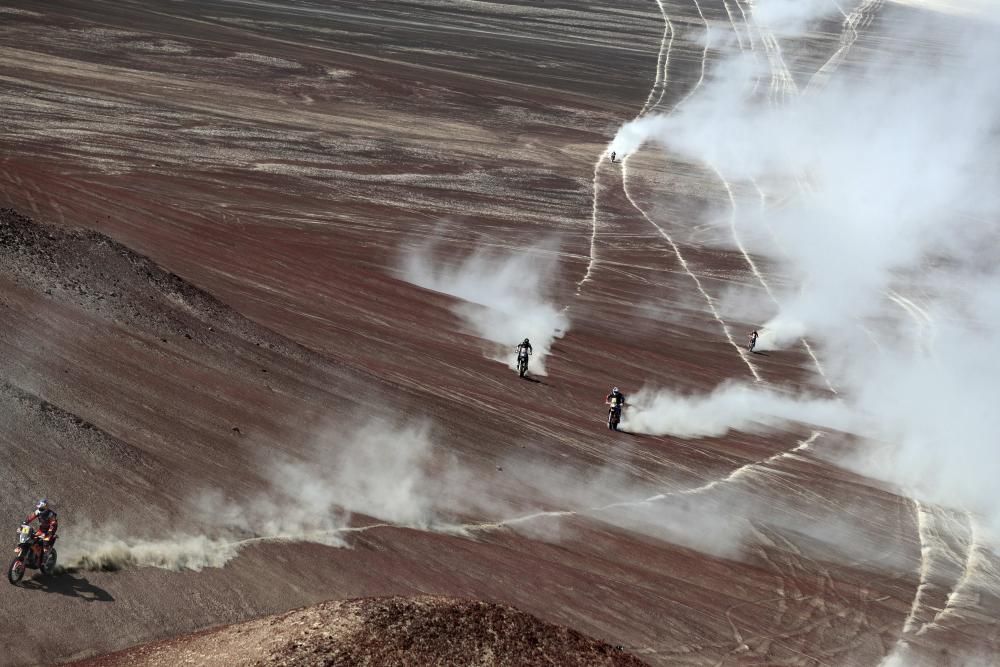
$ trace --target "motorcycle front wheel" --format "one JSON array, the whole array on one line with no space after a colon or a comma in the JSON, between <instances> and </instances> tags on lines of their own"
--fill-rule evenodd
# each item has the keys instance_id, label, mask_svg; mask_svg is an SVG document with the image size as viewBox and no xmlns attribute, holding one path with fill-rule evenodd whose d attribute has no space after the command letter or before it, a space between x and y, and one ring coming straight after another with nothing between
<instances>
[{"instance_id":1,"label":"motorcycle front wheel","mask_svg":"<svg viewBox=\"0 0 1000 667\"><path fill-rule=\"evenodd\" d=\"M8 569L8 579L11 584L16 585L20 582L24 575L25 571L24 561L19 558L15 558L11 563Z\"/></svg>"}]
</instances>

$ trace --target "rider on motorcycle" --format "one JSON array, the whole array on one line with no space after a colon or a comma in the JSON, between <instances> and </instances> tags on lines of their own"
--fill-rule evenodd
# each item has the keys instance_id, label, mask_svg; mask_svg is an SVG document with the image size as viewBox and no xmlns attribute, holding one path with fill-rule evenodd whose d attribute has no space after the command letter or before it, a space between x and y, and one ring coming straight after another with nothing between
<instances>
[{"instance_id":1,"label":"rider on motorcycle","mask_svg":"<svg viewBox=\"0 0 1000 667\"><path fill-rule=\"evenodd\" d=\"M616 385L606 397L606 402L613 407L610 409L620 411L622 406L625 404L625 397Z\"/></svg>"},{"instance_id":2,"label":"rider on motorcycle","mask_svg":"<svg viewBox=\"0 0 1000 667\"><path fill-rule=\"evenodd\" d=\"M753 329L748 336L748 350L753 352L758 338L758 331Z\"/></svg>"},{"instance_id":3,"label":"rider on motorcycle","mask_svg":"<svg viewBox=\"0 0 1000 667\"><path fill-rule=\"evenodd\" d=\"M614 387L606 398L606 402L610 407L608 413L608 424L610 429L618 430L618 424L620 421L623 407L625 404L625 398L618 387Z\"/></svg>"},{"instance_id":4,"label":"rider on motorcycle","mask_svg":"<svg viewBox=\"0 0 1000 667\"><path fill-rule=\"evenodd\" d=\"M525 355L531 355L532 351L532 347L530 343L528 338L525 338L523 342L516 347L518 358L522 357L522 353Z\"/></svg>"},{"instance_id":5,"label":"rider on motorcycle","mask_svg":"<svg viewBox=\"0 0 1000 667\"><path fill-rule=\"evenodd\" d=\"M35 511L28 515L24 522L25 525L29 525L36 520L39 522L35 536L41 543L43 547L43 553L47 553L56 540L56 533L58 524L56 511L52 510L47 499L42 498L36 505Z\"/></svg>"}]
</instances>

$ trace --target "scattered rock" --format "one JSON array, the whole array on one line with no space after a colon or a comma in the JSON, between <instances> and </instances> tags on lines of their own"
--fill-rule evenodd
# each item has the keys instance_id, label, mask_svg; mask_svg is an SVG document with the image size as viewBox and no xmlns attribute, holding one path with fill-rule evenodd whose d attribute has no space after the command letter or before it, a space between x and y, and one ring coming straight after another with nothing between
<instances>
[{"instance_id":1,"label":"scattered rock","mask_svg":"<svg viewBox=\"0 0 1000 667\"><path fill-rule=\"evenodd\" d=\"M130 667L181 664L185 657L201 655L201 664L216 667L238 664L259 667L310 667L317 665L408 665L416 667L447 665L506 667L558 666L573 667L639 667L647 665L622 647L592 639L570 628L548 623L512 607L490 602L429 596L372 598L328 602L270 617L135 648L81 663L78 667Z\"/></svg>"}]
</instances>

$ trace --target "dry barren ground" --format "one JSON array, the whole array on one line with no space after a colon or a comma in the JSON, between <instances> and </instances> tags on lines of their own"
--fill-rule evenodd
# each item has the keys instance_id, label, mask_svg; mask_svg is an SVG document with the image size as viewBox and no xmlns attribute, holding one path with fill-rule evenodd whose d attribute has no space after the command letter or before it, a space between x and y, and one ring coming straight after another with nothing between
<instances>
[{"instance_id":1,"label":"dry barren ground","mask_svg":"<svg viewBox=\"0 0 1000 667\"><path fill-rule=\"evenodd\" d=\"M22 665L79 659L333 599L427 594L496 601L624 649L651 664L875 664L902 644L931 665L998 648L997 559L979 545L971 517L920 504L827 462L821 449L852 444L800 424L777 433L733 433L716 438L608 436L601 398L612 383L630 390L647 383L704 391L730 378L828 390L819 356L801 346L780 354L746 356L732 342L754 323L722 319L711 307L730 286L782 280L763 265L757 276L740 253L720 250L688 223L709 208L728 206L727 183L703 165L680 164L653 150L634 155L624 169L605 160L605 146L620 124L645 111L668 111L697 89L719 56L703 39L708 31L732 36L772 64L765 91L776 102L815 79L846 75L874 51L937 49L888 37L905 8L862 1L801 39L779 43L758 32L742 0L479 2L52 1L3 0L0 11L0 219L1 514L14 526L36 496L49 495L60 513L65 574L0 589L0 663ZM525 382L485 354L483 341L463 327L452 298L402 280L401 260L433 238L442 266L479 249L518 251L546 238L556 266L550 295L572 321L537 382ZM374 416L389 424L388 433L357 440ZM332 603L289 619L357 603Z\"/></svg>"},{"instance_id":2,"label":"dry barren ground","mask_svg":"<svg viewBox=\"0 0 1000 667\"><path fill-rule=\"evenodd\" d=\"M80 663L78 667L113 667L117 665L162 666L194 663L206 667L236 664L298 666L325 664L377 665L384 664L407 665L560 665L641 667L644 663L617 647L589 639L572 630L546 623L505 605L425 596L410 598L369 599L331 602L245 623L212 630Z\"/></svg>"}]
</instances>

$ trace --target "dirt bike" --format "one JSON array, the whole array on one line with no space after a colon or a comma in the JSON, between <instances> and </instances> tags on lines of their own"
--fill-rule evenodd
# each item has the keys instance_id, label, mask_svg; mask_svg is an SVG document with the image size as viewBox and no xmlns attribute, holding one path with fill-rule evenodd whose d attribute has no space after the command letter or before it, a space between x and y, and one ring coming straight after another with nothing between
<instances>
[{"instance_id":1,"label":"dirt bike","mask_svg":"<svg viewBox=\"0 0 1000 667\"><path fill-rule=\"evenodd\" d=\"M519 376L523 378L527 372L528 366L528 352L520 352L518 355L517 364Z\"/></svg>"},{"instance_id":2,"label":"dirt bike","mask_svg":"<svg viewBox=\"0 0 1000 667\"><path fill-rule=\"evenodd\" d=\"M748 351L752 353L754 350L756 343L756 338L752 337L748 339L747 347Z\"/></svg>"},{"instance_id":3,"label":"dirt bike","mask_svg":"<svg viewBox=\"0 0 1000 667\"><path fill-rule=\"evenodd\" d=\"M621 418L621 412L624 404L619 404L618 399L613 399L606 403L610 406L608 416L608 428L611 430L617 431Z\"/></svg>"},{"instance_id":4,"label":"dirt bike","mask_svg":"<svg viewBox=\"0 0 1000 667\"><path fill-rule=\"evenodd\" d=\"M54 547L50 547L47 552L44 552L42 541L34 535L29 525L23 524L18 530L18 544L15 549L15 556L8 569L8 578L11 584L17 585L23 577L27 568L40 570L45 575L52 575L56 571L57 555Z\"/></svg>"}]
</instances>

